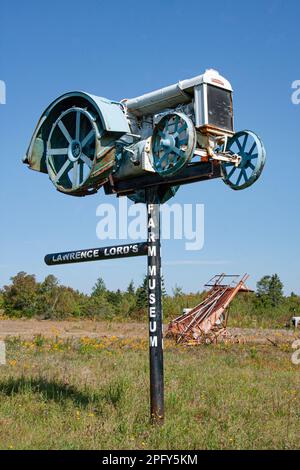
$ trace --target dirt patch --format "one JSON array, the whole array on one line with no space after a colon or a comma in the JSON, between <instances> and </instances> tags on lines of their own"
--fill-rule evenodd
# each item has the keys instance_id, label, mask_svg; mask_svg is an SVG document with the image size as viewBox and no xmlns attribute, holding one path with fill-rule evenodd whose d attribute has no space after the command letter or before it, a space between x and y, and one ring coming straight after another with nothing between
<instances>
[{"instance_id":1,"label":"dirt patch","mask_svg":"<svg viewBox=\"0 0 300 470\"><path fill-rule=\"evenodd\" d=\"M0 321L0 340L8 336L18 336L26 338L30 338L36 335L40 334L46 337L58 336L64 338L89 336L90 337L111 336L140 338L147 335L148 328L146 323L131 323L84 320L79 320L61 321L28 319L22 320L16 320L6 319Z\"/></svg>"},{"instance_id":2,"label":"dirt patch","mask_svg":"<svg viewBox=\"0 0 300 470\"><path fill-rule=\"evenodd\" d=\"M244 328L228 328L228 330L232 335L237 337L240 342L248 343L261 344L267 344L275 346L284 343L291 342L300 336L300 330L296 331L292 329L282 329Z\"/></svg>"},{"instance_id":3,"label":"dirt patch","mask_svg":"<svg viewBox=\"0 0 300 470\"><path fill-rule=\"evenodd\" d=\"M16 320L6 319L0 321L0 339L4 339L9 336L19 336L23 338L31 338L36 335L40 334L46 337L77 338L85 336L93 338L108 336L116 336L120 338L147 338L148 334L148 327L147 323L137 322L117 322L82 320L59 321L47 320L38 320L34 319L26 320ZM228 331L241 342L260 344L267 344L274 345L282 343L291 342L296 338L300 336L300 331L280 329L265 329L243 328L228 328Z\"/></svg>"}]
</instances>

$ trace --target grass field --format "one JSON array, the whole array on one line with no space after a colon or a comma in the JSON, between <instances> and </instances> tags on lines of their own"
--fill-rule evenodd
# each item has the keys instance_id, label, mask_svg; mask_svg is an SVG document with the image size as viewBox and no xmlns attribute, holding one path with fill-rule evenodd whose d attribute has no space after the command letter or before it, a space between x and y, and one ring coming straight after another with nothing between
<instances>
[{"instance_id":1,"label":"grass field","mask_svg":"<svg viewBox=\"0 0 300 470\"><path fill-rule=\"evenodd\" d=\"M36 336L33 340L11 339L7 341L7 365L0 367L0 449L286 449L299 448L300 436L299 418L300 412L299 388L300 384L300 366L293 365L290 359L292 351L290 344L270 345L223 345L189 348L179 347L167 341L165 348L166 421L163 427L153 427L148 423L149 404L148 387L148 345L144 339L118 338L114 336L100 339L84 338L73 340Z\"/></svg>"}]
</instances>

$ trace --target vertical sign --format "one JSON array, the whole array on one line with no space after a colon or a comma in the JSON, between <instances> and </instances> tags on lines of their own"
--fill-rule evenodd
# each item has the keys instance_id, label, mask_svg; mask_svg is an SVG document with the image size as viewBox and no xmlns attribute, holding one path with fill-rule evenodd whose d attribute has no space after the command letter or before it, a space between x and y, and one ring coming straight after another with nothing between
<instances>
[{"instance_id":1,"label":"vertical sign","mask_svg":"<svg viewBox=\"0 0 300 470\"><path fill-rule=\"evenodd\" d=\"M147 203L148 225L148 304L149 326L149 344L150 366L150 397L151 419L153 423L163 423L164 417L164 389L163 366L163 355L162 314L161 289L161 267L160 244L160 209L159 204L152 203L155 199L149 198Z\"/></svg>"}]
</instances>

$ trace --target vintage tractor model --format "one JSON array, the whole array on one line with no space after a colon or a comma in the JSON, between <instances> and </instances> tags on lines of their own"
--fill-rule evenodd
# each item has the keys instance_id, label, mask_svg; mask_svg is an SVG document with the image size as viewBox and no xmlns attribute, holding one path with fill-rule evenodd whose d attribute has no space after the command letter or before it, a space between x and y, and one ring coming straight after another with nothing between
<instances>
[{"instance_id":1,"label":"vintage tractor model","mask_svg":"<svg viewBox=\"0 0 300 470\"><path fill-rule=\"evenodd\" d=\"M247 188L258 179L264 167L266 155L264 147L260 139L254 132L246 130L235 133L233 123L232 88L229 82L213 69L208 69L204 74L138 97L117 102L82 92L72 92L64 94L51 103L40 118L23 161L32 169L48 174L57 191L74 196L83 196L96 193L102 185L107 194L126 195L136 202L145 202L145 189L153 186L159 188L159 202L163 203L174 195L181 184L221 177L225 183L235 190Z\"/></svg>"}]
</instances>

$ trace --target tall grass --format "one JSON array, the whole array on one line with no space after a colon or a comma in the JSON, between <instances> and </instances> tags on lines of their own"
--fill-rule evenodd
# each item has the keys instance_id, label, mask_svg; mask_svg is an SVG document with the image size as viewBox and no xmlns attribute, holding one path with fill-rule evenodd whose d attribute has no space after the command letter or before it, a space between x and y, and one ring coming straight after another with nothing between
<instances>
[{"instance_id":1,"label":"tall grass","mask_svg":"<svg viewBox=\"0 0 300 470\"><path fill-rule=\"evenodd\" d=\"M21 342L17 340L8 342L8 364L0 368L0 449L214 449L294 449L299 447L299 431L300 403L299 397L300 369L291 363L290 358L292 350L289 344L281 347L236 345L201 346L194 348L175 347L172 343L167 343L165 353L165 390L166 418L164 427L152 427L149 423L149 413L148 352L146 343L127 342L126 349L120 347L112 341L101 349L91 340L90 347L83 347L77 342L39 339L38 344L33 341Z\"/></svg>"}]
</instances>

